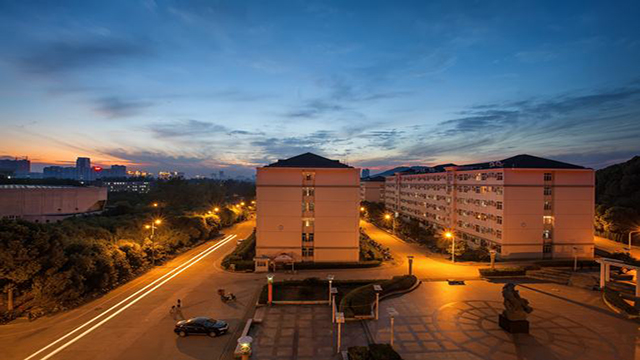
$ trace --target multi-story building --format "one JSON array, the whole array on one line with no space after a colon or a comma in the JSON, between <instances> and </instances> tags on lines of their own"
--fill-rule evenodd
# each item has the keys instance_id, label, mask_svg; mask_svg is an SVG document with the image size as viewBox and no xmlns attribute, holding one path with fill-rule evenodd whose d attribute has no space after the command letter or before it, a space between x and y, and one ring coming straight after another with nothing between
<instances>
[{"instance_id":1,"label":"multi-story building","mask_svg":"<svg viewBox=\"0 0 640 360\"><path fill-rule=\"evenodd\" d=\"M460 166L448 166L438 171L413 174L396 174L385 179L385 207L407 218L412 218L438 229L453 230L457 237L475 245L482 245L494 248L502 258L567 258L576 255L583 258L593 257L594 177L593 169L527 155L519 155L504 160Z\"/></svg>"},{"instance_id":2,"label":"multi-story building","mask_svg":"<svg viewBox=\"0 0 640 360\"><path fill-rule=\"evenodd\" d=\"M40 185L0 185L0 218L17 219L23 219L28 221L49 223L72 216L76 216L100 212L105 208L107 197L107 189L99 187L48 186Z\"/></svg>"},{"instance_id":3,"label":"multi-story building","mask_svg":"<svg viewBox=\"0 0 640 360\"><path fill-rule=\"evenodd\" d=\"M257 191L257 234L256 252L258 257L265 256L271 258L285 254L298 261L333 262L355 262L359 260L359 169L310 153L305 153L257 169L256 187Z\"/></svg>"},{"instance_id":4,"label":"multi-story building","mask_svg":"<svg viewBox=\"0 0 640 360\"><path fill-rule=\"evenodd\" d=\"M381 176L377 176L372 178L365 178L361 179L360 184L360 197L361 201L374 202L384 203L385 181L385 177Z\"/></svg>"},{"instance_id":5,"label":"multi-story building","mask_svg":"<svg viewBox=\"0 0 640 360\"><path fill-rule=\"evenodd\" d=\"M151 182L147 181L137 180L133 181L121 180L117 179L115 180L105 180L101 181L101 185L107 187L108 192L127 192L146 193L150 191L151 187Z\"/></svg>"},{"instance_id":6,"label":"multi-story building","mask_svg":"<svg viewBox=\"0 0 640 360\"><path fill-rule=\"evenodd\" d=\"M6 172L12 175L17 176L23 176L30 173L30 160L26 159L0 159L0 171Z\"/></svg>"}]
</instances>

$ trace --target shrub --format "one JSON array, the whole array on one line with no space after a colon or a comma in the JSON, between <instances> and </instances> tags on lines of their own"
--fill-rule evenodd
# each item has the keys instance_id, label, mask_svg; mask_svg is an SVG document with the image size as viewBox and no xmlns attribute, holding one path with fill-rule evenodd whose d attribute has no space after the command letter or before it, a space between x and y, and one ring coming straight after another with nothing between
<instances>
[{"instance_id":1,"label":"shrub","mask_svg":"<svg viewBox=\"0 0 640 360\"><path fill-rule=\"evenodd\" d=\"M621 296L619 292L612 289L608 287L605 287L604 292L604 296L607 301L613 306L629 315L633 315L636 316L640 315L640 311L633 306L626 302Z\"/></svg>"},{"instance_id":2,"label":"shrub","mask_svg":"<svg viewBox=\"0 0 640 360\"><path fill-rule=\"evenodd\" d=\"M359 346L349 347L348 350L349 360L402 360L401 356L388 344L371 344L367 347L363 346Z\"/></svg>"},{"instance_id":3,"label":"shrub","mask_svg":"<svg viewBox=\"0 0 640 360\"><path fill-rule=\"evenodd\" d=\"M489 268L483 268L479 269L480 275L485 277L500 276L525 276L527 268L523 267L508 267L504 268L497 268L493 269Z\"/></svg>"},{"instance_id":4,"label":"shrub","mask_svg":"<svg viewBox=\"0 0 640 360\"><path fill-rule=\"evenodd\" d=\"M372 305L375 301L376 296L372 284L378 284L383 288L380 297L398 291L407 290L414 286L418 280L414 275L406 275L404 276L396 276L389 280L377 281L357 288L347 294L340 302L340 309L344 312L346 317L351 317L370 314Z\"/></svg>"},{"instance_id":5,"label":"shrub","mask_svg":"<svg viewBox=\"0 0 640 360\"><path fill-rule=\"evenodd\" d=\"M254 229L253 233L239 244L234 250L224 258L222 262L222 266L226 269L230 268L231 263L236 265L236 270L246 270L246 266L249 262L251 263L250 268L254 267L253 259L256 254L255 246L256 248L256 234ZM243 266L243 269L238 268Z\"/></svg>"}]
</instances>

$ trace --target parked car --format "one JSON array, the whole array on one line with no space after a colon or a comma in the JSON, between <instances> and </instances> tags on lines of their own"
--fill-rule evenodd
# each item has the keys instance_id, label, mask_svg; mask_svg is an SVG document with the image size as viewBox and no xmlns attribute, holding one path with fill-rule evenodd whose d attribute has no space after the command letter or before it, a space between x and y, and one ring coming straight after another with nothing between
<instances>
[{"instance_id":1,"label":"parked car","mask_svg":"<svg viewBox=\"0 0 640 360\"><path fill-rule=\"evenodd\" d=\"M176 323L174 331L176 334L182 337L193 334L201 334L213 337L219 336L227 332L229 327L225 321L212 319L207 317L196 317L186 320L182 320Z\"/></svg>"}]
</instances>

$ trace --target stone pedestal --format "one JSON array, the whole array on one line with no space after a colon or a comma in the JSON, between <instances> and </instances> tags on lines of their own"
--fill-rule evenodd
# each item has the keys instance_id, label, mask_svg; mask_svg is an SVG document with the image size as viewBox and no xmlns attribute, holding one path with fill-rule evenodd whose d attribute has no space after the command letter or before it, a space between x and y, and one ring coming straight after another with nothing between
<instances>
[{"instance_id":1,"label":"stone pedestal","mask_svg":"<svg viewBox=\"0 0 640 360\"><path fill-rule=\"evenodd\" d=\"M514 321L510 320L502 314L499 314L499 324L501 328L508 332L513 334L517 333L521 333L528 334L529 332L529 322L526 320L518 320Z\"/></svg>"}]
</instances>

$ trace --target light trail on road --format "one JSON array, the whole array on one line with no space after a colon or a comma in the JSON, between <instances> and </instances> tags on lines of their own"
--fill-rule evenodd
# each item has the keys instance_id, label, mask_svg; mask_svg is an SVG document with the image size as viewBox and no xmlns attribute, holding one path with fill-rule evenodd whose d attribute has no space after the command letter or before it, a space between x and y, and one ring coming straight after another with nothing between
<instances>
[{"instance_id":1,"label":"light trail on road","mask_svg":"<svg viewBox=\"0 0 640 360\"><path fill-rule=\"evenodd\" d=\"M238 235L229 235L217 243L206 249L165 274L134 293L90 320L24 359L29 360L35 357L86 327L113 310L119 307L142 292L142 294L112 314L93 326L57 348L47 355L41 358L43 360L49 359L53 356L113 318L164 284L190 267L232 240ZM144 293L151 286L152 288Z\"/></svg>"}]
</instances>

